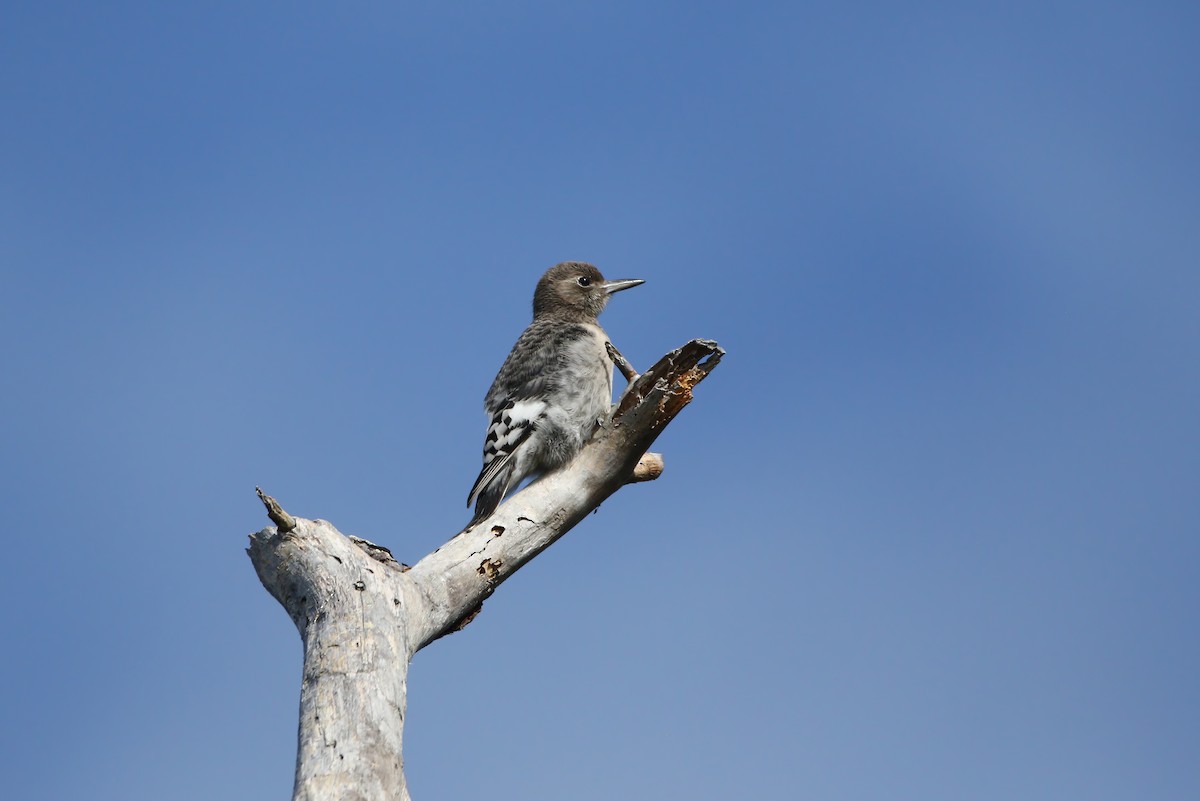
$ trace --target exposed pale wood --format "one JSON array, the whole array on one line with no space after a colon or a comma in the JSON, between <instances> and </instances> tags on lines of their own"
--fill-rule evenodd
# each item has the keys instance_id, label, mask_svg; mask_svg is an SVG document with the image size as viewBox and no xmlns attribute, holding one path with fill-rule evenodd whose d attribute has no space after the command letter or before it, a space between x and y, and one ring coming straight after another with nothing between
<instances>
[{"instance_id":1,"label":"exposed pale wood","mask_svg":"<svg viewBox=\"0 0 1200 801\"><path fill-rule=\"evenodd\" d=\"M638 483L656 479L663 473L665 465L662 454L648 452L639 460L628 483Z\"/></svg>"},{"instance_id":2,"label":"exposed pale wood","mask_svg":"<svg viewBox=\"0 0 1200 801\"><path fill-rule=\"evenodd\" d=\"M661 431L692 398L692 390L719 362L723 352L714 342L694 340L667 355L630 385L607 423L568 466L537 481L502 504L490 518L456 536L410 568L397 562L389 550L358 538L347 538L325 521L294 518L259 490L275 527L252 534L248 552L262 583L294 620L305 645L299 740L294 798L310 801L409 799L401 760L407 672L411 657L425 645L466 625L478 614L483 603L505 579L560 537L626 483L651 480L662 473L662 456L645 453Z\"/></svg>"},{"instance_id":3,"label":"exposed pale wood","mask_svg":"<svg viewBox=\"0 0 1200 801\"><path fill-rule=\"evenodd\" d=\"M400 567L378 561L327 522L298 519L291 533L269 528L252 535L249 554L263 584L282 605L300 631L304 648L297 765L294 794L296 800L323 801L334 799L408 799L402 760L403 721L406 702L406 675L413 651L406 616L427 606L410 582L403 581Z\"/></svg>"}]
</instances>

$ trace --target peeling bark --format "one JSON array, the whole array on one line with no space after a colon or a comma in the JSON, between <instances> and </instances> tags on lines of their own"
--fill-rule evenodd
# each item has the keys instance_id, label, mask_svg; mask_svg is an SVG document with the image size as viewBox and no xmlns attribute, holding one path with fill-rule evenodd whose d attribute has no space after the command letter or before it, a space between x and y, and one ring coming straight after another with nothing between
<instances>
[{"instance_id":1,"label":"peeling bark","mask_svg":"<svg viewBox=\"0 0 1200 801\"><path fill-rule=\"evenodd\" d=\"M719 362L724 352L712 341L694 340L667 355L632 383L616 406L611 423L600 430L567 467L543 477L503 503L491 517L457 535L410 568L397 562L388 549L358 538L345 537L328 522L291 517L274 499L258 490L274 526L251 535L248 553L263 585L277 599L295 623L305 646L294 800L301 801L409 799L403 772L402 742L408 666L414 653L438 638L463 628L480 612L483 602L515 571L563 535L624 484L656 479L664 467L661 455L645 453L661 431L692 399L692 390ZM626 374L638 375L622 358Z\"/></svg>"}]
</instances>

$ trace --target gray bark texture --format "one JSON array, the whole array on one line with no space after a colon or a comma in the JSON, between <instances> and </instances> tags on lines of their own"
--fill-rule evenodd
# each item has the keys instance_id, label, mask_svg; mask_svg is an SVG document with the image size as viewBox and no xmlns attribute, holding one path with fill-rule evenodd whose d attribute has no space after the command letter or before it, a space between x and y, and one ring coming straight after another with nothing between
<instances>
[{"instance_id":1,"label":"gray bark texture","mask_svg":"<svg viewBox=\"0 0 1200 801\"><path fill-rule=\"evenodd\" d=\"M605 424L568 466L541 478L503 503L491 517L460 533L410 568L397 562L386 548L341 533L328 522L291 517L271 497L259 493L275 525L251 535L248 553L262 583L287 611L302 637L304 655L294 799L298 801L405 801L409 798L403 770L402 745L408 666L414 654L431 642L468 624L503 580L559 538L624 484L655 479L662 471L662 457L645 452L665 426L691 401L693 388L716 366L724 352L712 341L694 340L665 356L641 377L621 367L633 380Z\"/></svg>"}]
</instances>

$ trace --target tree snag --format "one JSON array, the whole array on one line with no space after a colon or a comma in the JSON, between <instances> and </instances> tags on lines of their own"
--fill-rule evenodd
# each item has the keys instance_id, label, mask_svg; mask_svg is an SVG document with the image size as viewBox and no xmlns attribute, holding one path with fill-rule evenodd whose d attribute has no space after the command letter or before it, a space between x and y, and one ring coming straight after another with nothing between
<instances>
[{"instance_id":1,"label":"tree snag","mask_svg":"<svg viewBox=\"0 0 1200 801\"><path fill-rule=\"evenodd\" d=\"M402 742L408 665L416 652L437 638L461 629L478 614L484 602L506 578L559 538L626 483L652 480L662 473L663 457L646 451L669 422L692 400L692 390L719 362L725 352L712 341L694 340L667 355L640 377L622 357L622 373L636 377L614 408L611 423L601 428L569 465L540 479L507 500L488 519L457 535L410 568L398 562L389 550L362 539L346 537L325 521L291 517L272 497L258 491L275 525L251 535L248 554L264 587L279 601L296 625L305 647L294 801L389 801L409 799L403 771Z\"/></svg>"}]
</instances>

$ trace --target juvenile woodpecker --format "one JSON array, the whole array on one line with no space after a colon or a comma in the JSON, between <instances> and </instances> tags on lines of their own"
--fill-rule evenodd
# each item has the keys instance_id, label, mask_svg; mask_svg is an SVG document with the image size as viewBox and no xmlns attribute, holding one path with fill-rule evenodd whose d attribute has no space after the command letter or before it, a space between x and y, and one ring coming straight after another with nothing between
<instances>
[{"instance_id":1,"label":"juvenile woodpecker","mask_svg":"<svg viewBox=\"0 0 1200 801\"><path fill-rule=\"evenodd\" d=\"M492 514L507 494L527 477L539 475L568 464L608 413L612 402L613 362L606 349L607 335L596 320L613 293L645 283L642 279L606 280L596 267L582 262L564 262L549 269L538 282L533 299L533 322L520 336L500 370L486 396L484 406L490 420L483 447L483 467L468 496L467 505L477 504L469 528Z\"/></svg>"}]
</instances>

